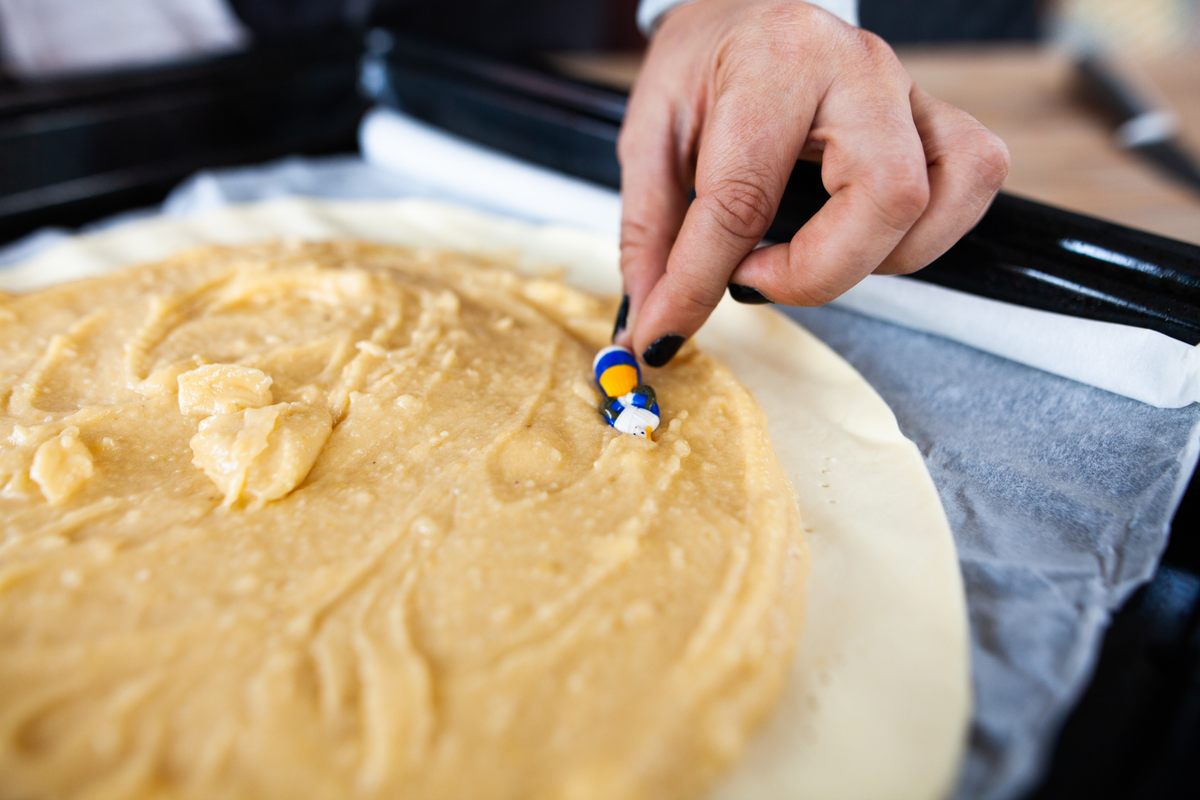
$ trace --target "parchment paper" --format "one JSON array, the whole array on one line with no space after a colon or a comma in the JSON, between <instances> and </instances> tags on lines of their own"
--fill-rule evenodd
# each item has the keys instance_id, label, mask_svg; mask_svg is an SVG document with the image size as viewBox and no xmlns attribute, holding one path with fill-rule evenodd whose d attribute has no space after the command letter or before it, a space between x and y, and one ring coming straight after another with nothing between
<instances>
[{"instance_id":1,"label":"parchment paper","mask_svg":"<svg viewBox=\"0 0 1200 800\"><path fill-rule=\"evenodd\" d=\"M788 310L794 317L850 361L889 403L906 435L917 444L936 483L953 530L964 575L972 633L972 665L976 707L967 762L957 794L964 799L1017 797L1041 772L1060 725L1089 679L1110 613L1152 572L1166 543L1168 525L1195 464L1200 435L1200 408L1159 409L1026 367L961 345L852 313L826 308Z\"/></svg>"},{"instance_id":2,"label":"parchment paper","mask_svg":"<svg viewBox=\"0 0 1200 800\"><path fill-rule=\"evenodd\" d=\"M865 376L891 406L905 434L917 444L936 483L956 538L970 608L975 705L970 749L956 795L965 798L1015 798L1037 778L1062 721L1090 675L1109 613L1152 571L1165 544L1167 527L1200 448L1200 407L1161 410L1010 362L948 341L828 307L788 312L838 351ZM470 203L471 198L440 195L436 188L368 168L355 158L293 161L199 176L172 195L164 206L169 213L290 194L330 197L393 197L417 194ZM52 232L22 247L21 255L56 238ZM5 251L0 263L18 258Z\"/></svg>"}]
</instances>

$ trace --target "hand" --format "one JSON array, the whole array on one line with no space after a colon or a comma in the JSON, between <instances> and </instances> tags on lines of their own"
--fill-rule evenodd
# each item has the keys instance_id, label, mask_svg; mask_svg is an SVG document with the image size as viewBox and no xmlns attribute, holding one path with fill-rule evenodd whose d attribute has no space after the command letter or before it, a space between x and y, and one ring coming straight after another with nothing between
<instances>
[{"instance_id":1,"label":"hand","mask_svg":"<svg viewBox=\"0 0 1200 800\"><path fill-rule=\"evenodd\" d=\"M615 330L614 341L634 348L651 367L664 365L709 316L731 283L736 298L819 306L832 300L871 273L913 273L943 253L979 220L1007 175L1008 153L1002 141L968 114L917 89L886 42L816 7L793 0L697 0L670 10L655 36L632 94L617 148L622 170L621 268L628 301L628 324ZM774 218L785 184L798 158L818 160L829 201L786 243L755 249ZM694 184L696 197L689 206L686 192Z\"/></svg>"}]
</instances>

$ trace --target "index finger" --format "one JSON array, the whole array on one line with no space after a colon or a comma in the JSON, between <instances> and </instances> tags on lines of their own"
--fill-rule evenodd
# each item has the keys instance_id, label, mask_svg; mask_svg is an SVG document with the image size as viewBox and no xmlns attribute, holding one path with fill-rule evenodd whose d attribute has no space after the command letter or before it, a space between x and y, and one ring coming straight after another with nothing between
<instances>
[{"instance_id":1,"label":"index finger","mask_svg":"<svg viewBox=\"0 0 1200 800\"><path fill-rule=\"evenodd\" d=\"M652 88L639 92L636 88L625 118L618 145L621 174L620 266L624 291L622 306L613 333L613 342L625 346L631 343L631 335L627 327L635 324L643 301L663 274L672 245L679 231L687 206L687 194L680 168L681 156L673 134L674 120L669 103Z\"/></svg>"},{"instance_id":2,"label":"index finger","mask_svg":"<svg viewBox=\"0 0 1200 800\"><path fill-rule=\"evenodd\" d=\"M788 178L809 130L815 102L798 98L791 116L779 117L778 98L750 88L728 91L718 98L701 136L697 164L696 197L687 212L663 274L644 301L633 332L633 343L647 365L658 368L668 362L687 338L696 332L719 302L733 271L759 242L772 221Z\"/></svg>"}]
</instances>

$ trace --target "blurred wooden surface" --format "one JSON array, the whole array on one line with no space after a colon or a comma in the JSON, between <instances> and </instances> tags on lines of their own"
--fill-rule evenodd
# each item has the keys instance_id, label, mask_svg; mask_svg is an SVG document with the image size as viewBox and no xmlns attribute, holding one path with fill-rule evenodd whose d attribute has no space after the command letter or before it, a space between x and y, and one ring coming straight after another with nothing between
<instances>
[{"instance_id":1,"label":"blurred wooden surface","mask_svg":"<svg viewBox=\"0 0 1200 800\"><path fill-rule=\"evenodd\" d=\"M1142 159L1119 150L1106 123L1073 97L1071 64L1060 54L1031 47L902 50L899 55L917 83L929 92L972 113L1008 142L1013 162L1005 188L1017 194L1200 244L1200 195L1175 184ZM1168 101L1168 105L1180 118L1183 140L1200 159L1200 52L1193 51L1155 60L1125 64L1137 76L1150 81ZM615 85L628 85L637 73L638 57L572 56L559 62L578 74Z\"/></svg>"}]
</instances>

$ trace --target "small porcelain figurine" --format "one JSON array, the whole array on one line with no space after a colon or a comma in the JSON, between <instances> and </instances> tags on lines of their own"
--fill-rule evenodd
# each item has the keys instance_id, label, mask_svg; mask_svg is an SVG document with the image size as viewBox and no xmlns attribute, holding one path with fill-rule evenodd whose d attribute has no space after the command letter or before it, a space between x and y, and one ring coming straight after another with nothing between
<instances>
[{"instance_id":1,"label":"small porcelain figurine","mask_svg":"<svg viewBox=\"0 0 1200 800\"><path fill-rule=\"evenodd\" d=\"M660 422L660 411L653 388L640 383L640 372L635 355L625 347L609 346L599 352L592 363L596 383L605 398L599 409L607 422L619 432L650 439Z\"/></svg>"}]
</instances>

